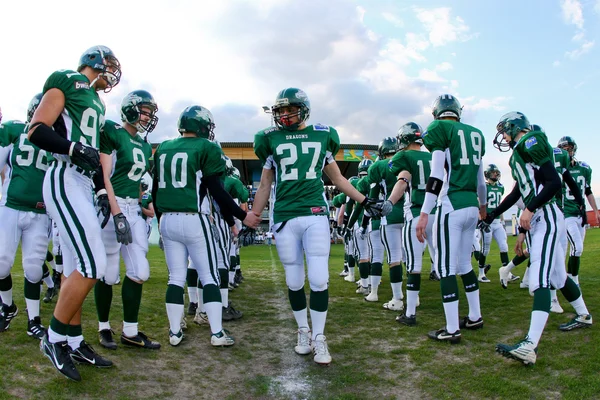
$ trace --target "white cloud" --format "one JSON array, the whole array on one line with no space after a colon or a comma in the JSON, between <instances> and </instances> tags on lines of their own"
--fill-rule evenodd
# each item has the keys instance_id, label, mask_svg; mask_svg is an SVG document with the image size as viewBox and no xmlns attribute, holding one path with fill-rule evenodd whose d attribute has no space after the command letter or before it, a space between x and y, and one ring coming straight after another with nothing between
<instances>
[{"instance_id":1,"label":"white cloud","mask_svg":"<svg viewBox=\"0 0 600 400\"><path fill-rule=\"evenodd\" d=\"M451 16L451 9L447 7L436 8L432 9L424 9L415 7L414 10L418 19L424 26L428 33L429 40L434 47L442 46L448 43L456 41L467 41L474 36L469 34L470 29L466 24L464 20L458 16L454 17Z\"/></svg>"},{"instance_id":2,"label":"white cloud","mask_svg":"<svg viewBox=\"0 0 600 400\"><path fill-rule=\"evenodd\" d=\"M393 14L389 12L382 12L382 17L387 21L393 24L394 26L399 27L403 27L404 23L400 18Z\"/></svg>"},{"instance_id":3,"label":"white cloud","mask_svg":"<svg viewBox=\"0 0 600 400\"><path fill-rule=\"evenodd\" d=\"M596 0L594 6L594 10L598 13L600 14L600 0Z\"/></svg>"},{"instance_id":4,"label":"white cloud","mask_svg":"<svg viewBox=\"0 0 600 400\"><path fill-rule=\"evenodd\" d=\"M449 70L453 68L452 64L448 62L443 62L440 64L436 65L435 70L438 71L445 71Z\"/></svg>"},{"instance_id":5,"label":"white cloud","mask_svg":"<svg viewBox=\"0 0 600 400\"><path fill-rule=\"evenodd\" d=\"M421 35L409 32L405 36L405 44L402 44L399 40L395 39L389 40L380 54L384 57L389 58L402 65L409 65L412 61L423 62L427 61L426 57L421 53L429 47L429 42Z\"/></svg>"},{"instance_id":6,"label":"white cloud","mask_svg":"<svg viewBox=\"0 0 600 400\"><path fill-rule=\"evenodd\" d=\"M567 51L565 54L566 57L572 60L575 60L587 53L594 47L595 42L593 41L585 41L580 47L576 49L571 51Z\"/></svg>"},{"instance_id":7,"label":"white cloud","mask_svg":"<svg viewBox=\"0 0 600 400\"><path fill-rule=\"evenodd\" d=\"M503 96L498 96L496 97L487 99L481 98L476 101L472 98L465 99L465 103L469 110L477 111L480 110L487 110L502 111L506 109L505 103L513 98L509 97Z\"/></svg>"},{"instance_id":8,"label":"white cloud","mask_svg":"<svg viewBox=\"0 0 600 400\"><path fill-rule=\"evenodd\" d=\"M562 14L564 19L567 23L575 25L578 29L583 29L584 23L583 11L582 4L577 0L562 0L561 3Z\"/></svg>"},{"instance_id":9,"label":"white cloud","mask_svg":"<svg viewBox=\"0 0 600 400\"><path fill-rule=\"evenodd\" d=\"M560 61L556 60L555 60L552 65L554 66L552 67L559 67L561 65Z\"/></svg>"},{"instance_id":10,"label":"white cloud","mask_svg":"<svg viewBox=\"0 0 600 400\"><path fill-rule=\"evenodd\" d=\"M572 37L572 41L577 42L582 41L585 37L585 32L583 31L579 31Z\"/></svg>"}]
</instances>

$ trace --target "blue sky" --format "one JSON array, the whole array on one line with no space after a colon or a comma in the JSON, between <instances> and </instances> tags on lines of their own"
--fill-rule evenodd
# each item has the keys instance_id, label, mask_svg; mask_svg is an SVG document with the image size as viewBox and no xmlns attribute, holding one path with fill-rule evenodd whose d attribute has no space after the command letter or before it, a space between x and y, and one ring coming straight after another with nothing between
<instances>
[{"instance_id":1,"label":"blue sky","mask_svg":"<svg viewBox=\"0 0 600 400\"><path fill-rule=\"evenodd\" d=\"M120 100L132 89L151 90L159 104L159 123L149 140L157 142L176 135L176 119L187 105L200 104L211 109L216 118L217 136L221 141L251 141L254 133L271 122L260 107L271 105L278 90L295 85L305 90L312 101L311 121L336 126L343 143L378 143L383 137L395 135L400 125L411 120L427 125L431 121L430 106L437 95L448 92L458 97L464 106L463 121L482 129L487 139L486 163L495 162L502 168L505 184L511 185L506 154L500 154L491 145L497 121L507 111L521 111L546 130L553 145L564 135L572 135L579 144L578 158L589 162L596 171L594 187L600 192L600 161L596 161L596 97L600 84L600 59L596 44L600 28L600 0L411 1L371 0L274 0L170 1L122 2L117 12L106 14L110 21L93 20L99 14L94 5L74 0L40 1L7 3L2 7L5 15L23 15L39 35L23 28L22 18L7 18L0 26L0 36L6 38L1 52L14 62L0 63L0 103L5 119L23 119L28 101L40 91L47 76L56 69L75 68L80 54L95 43L110 46L123 64L123 80L113 92L103 96L108 108L107 117L118 120Z\"/></svg>"}]
</instances>

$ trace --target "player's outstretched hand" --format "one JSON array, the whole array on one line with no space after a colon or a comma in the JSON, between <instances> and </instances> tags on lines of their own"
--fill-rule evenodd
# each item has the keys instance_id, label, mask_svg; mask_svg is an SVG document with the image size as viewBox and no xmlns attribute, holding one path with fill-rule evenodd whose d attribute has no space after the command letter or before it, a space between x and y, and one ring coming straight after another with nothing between
<instances>
[{"instance_id":1,"label":"player's outstretched hand","mask_svg":"<svg viewBox=\"0 0 600 400\"><path fill-rule=\"evenodd\" d=\"M132 234L130 225L123 213L119 213L113 217L117 239L117 243L118 242L122 244L127 245L133 242L132 238Z\"/></svg>"},{"instance_id":2,"label":"player's outstretched hand","mask_svg":"<svg viewBox=\"0 0 600 400\"><path fill-rule=\"evenodd\" d=\"M587 226L587 215L586 208L585 206L581 206L579 210L581 218L582 218L581 227L585 227L586 224Z\"/></svg>"},{"instance_id":3,"label":"player's outstretched hand","mask_svg":"<svg viewBox=\"0 0 600 400\"><path fill-rule=\"evenodd\" d=\"M92 172L97 171L100 165L99 151L92 147L83 144L79 142L76 142L73 147L70 156L72 163L77 166L88 172Z\"/></svg>"},{"instance_id":4,"label":"player's outstretched hand","mask_svg":"<svg viewBox=\"0 0 600 400\"><path fill-rule=\"evenodd\" d=\"M104 193L97 196L98 217L101 213L103 217L101 224L101 229L103 229L107 224L111 214L110 211L111 211L108 197L106 193Z\"/></svg>"},{"instance_id":5,"label":"player's outstretched hand","mask_svg":"<svg viewBox=\"0 0 600 400\"><path fill-rule=\"evenodd\" d=\"M262 218L252 212L247 212L246 217L243 221L244 225L256 229L262 220Z\"/></svg>"},{"instance_id":6,"label":"player's outstretched hand","mask_svg":"<svg viewBox=\"0 0 600 400\"><path fill-rule=\"evenodd\" d=\"M373 199L366 197L361 203L365 211L365 214L371 217L375 218L379 218L383 216L383 207L384 202L380 200Z\"/></svg>"},{"instance_id":7,"label":"player's outstretched hand","mask_svg":"<svg viewBox=\"0 0 600 400\"><path fill-rule=\"evenodd\" d=\"M427 237L426 232L427 225L428 223L428 219L429 215L424 213L421 213L416 228L416 232L417 238L419 242L424 243Z\"/></svg>"}]
</instances>

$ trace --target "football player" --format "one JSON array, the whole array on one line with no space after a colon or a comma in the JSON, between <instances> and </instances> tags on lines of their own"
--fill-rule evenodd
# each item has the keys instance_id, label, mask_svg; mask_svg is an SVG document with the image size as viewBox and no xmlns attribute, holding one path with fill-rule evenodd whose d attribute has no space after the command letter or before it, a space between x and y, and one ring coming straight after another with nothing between
<instances>
[{"instance_id":1,"label":"football player","mask_svg":"<svg viewBox=\"0 0 600 400\"><path fill-rule=\"evenodd\" d=\"M529 122L525 115L519 112L511 112L502 116L497 126L497 132L493 145L501 151L513 150L509 163L515 183L514 188L498 208L487 217L486 222L491 222L495 216L514 204L521 197L525 206L520 218L520 230L530 236L530 252L529 289L534 298L529 331L525 339L515 345L497 344L496 351L506 357L513 358L526 364L535 364L537 356L537 348L547 320L551 305L550 286L559 289L575 309L577 316L568 323L560 325L560 330L567 331L592 325L592 318L587 309L578 287L573 280L568 277L564 265L564 251L557 236L564 230L564 218L555 201L556 192L561 189L561 182L554 163L554 152L543 132L531 131ZM518 255L522 255L522 242L525 235L519 235L515 249Z\"/></svg>"},{"instance_id":2,"label":"football player","mask_svg":"<svg viewBox=\"0 0 600 400\"><path fill-rule=\"evenodd\" d=\"M568 273L577 284L579 284L579 280L580 258L583 252L585 233L585 226L587 223L585 212L585 204L582 213L581 206L577 202L572 191L563 185L563 192L564 202L563 206L568 240L570 245L570 252L568 262ZM592 168L588 164L575 158L577 150L577 145L574 139L569 136L564 136L559 140L558 147L568 152L570 158L568 166L569 172L588 201L593 210L597 221L600 221L600 217L597 206L591 187Z\"/></svg>"},{"instance_id":3,"label":"football player","mask_svg":"<svg viewBox=\"0 0 600 400\"><path fill-rule=\"evenodd\" d=\"M390 173L398 179L395 184L388 200L394 205L405 193L405 223L402 238L406 256L407 282L406 287L407 293L406 312L395 319L400 323L410 326L416 325L416 307L418 306L421 281L421 272L425 243L418 240L416 234L416 227L420 218L420 212L425 196L425 188L431 172L431 153L420 151L423 144L423 131L420 125L413 122L405 123L399 130L398 139L400 152L395 155L389 163ZM434 219L428 219L426 230L426 238L431 257L435 258L432 230Z\"/></svg>"},{"instance_id":4,"label":"football player","mask_svg":"<svg viewBox=\"0 0 600 400\"><path fill-rule=\"evenodd\" d=\"M509 262L508 255L508 248L506 231L504 227L504 221L502 215L497 215L496 219L489 226L485 225L482 230L483 238L483 248L478 260L479 264L479 281L489 283L490 281L486 275L486 258L490 251L492 238L496 241L499 247L502 266L506 266ZM500 182L500 169L494 164L489 164L484 173L486 179L487 197L487 214L494 210L500 204L504 191L504 187Z\"/></svg>"},{"instance_id":5,"label":"football player","mask_svg":"<svg viewBox=\"0 0 600 400\"><path fill-rule=\"evenodd\" d=\"M140 207L142 211L142 217L147 225L147 235L149 239L152 231L152 221L155 215L151 194L148 189L149 185L142 180L141 187L142 194Z\"/></svg>"},{"instance_id":6,"label":"football player","mask_svg":"<svg viewBox=\"0 0 600 400\"><path fill-rule=\"evenodd\" d=\"M379 211L375 208L378 204L360 193L343 177L334 158L340 147L338 133L334 128L320 124L305 125L310 115L310 103L306 94L298 88L288 88L279 92L271 109L275 125L257 133L254 140L255 153L264 166L259 187L255 196L253 212L259 216L268 202L272 181L276 182L275 202L273 214L276 245L280 259L285 269L290 302L298 327L298 341L294 351L299 354L314 353L314 361L320 364L330 364L331 358L327 346L324 330L328 305L328 260L330 247L328 215L328 205L325 199L322 177L323 170L335 186L354 200L367 206L366 210L374 215ZM305 277L304 255L306 255L310 288L310 309L312 324L312 336L308 324L306 296L304 290Z\"/></svg>"},{"instance_id":7,"label":"football player","mask_svg":"<svg viewBox=\"0 0 600 400\"><path fill-rule=\"evenodd\" d=\"M348 276L349 272L348 256L347 247L344 237L341 235L343 227L343 222L341 223L339 222L344 212L343 206L346 201L346 196L344 193L340 193L332 198L332 206L336 208L335 220L336 222L338 235L341 236L344 241L345 248L344 249L344 269L340 272L339 276L344 277Z\"/></svg>"},{"instance_id":8,"label":"football player","mask_svg":"<svg viewBox=\"0 0 600 400\"><path fill-rule=\"evenodd\" d=\"M480 130L472 126L460 122L462 108L458 100L453 95L445 94L437 98L433 106L433 116L435 120L428 126L427 131L423 136L424 145L432 154L431 174L426 185L426 193L416 229L417 238L421 242L425 241L429 215L435 204L436 200L440 197L433 227L433 239L436 246L436 255L435 262L441 278L440 282L446 322L446 326L428 334L431 339L458 344L461 339L461 328L474 330L484 327L480 307L478 281L470 262L472 240L478 217L485 217L487 200L482 158L485 154L485 140ZM459 324L458 289L456 275L461 275L469 307L469 314Z\"/></svg>"},{"instance_id":9,"label":"football player","mask_svg":"<svg viewBox=\"0 0 600 400\"><path fill-rule=\"evenodd\" d=\"M113 52L106 46L93 46L81 56L77 70L60 70L53 73L45 82L42 100L32 119L28 134L29 140L38 147L54 154L56 160L46 172L43 189L45 205L50 216L57 224L61 236L65 279L47 334L41 342L41 349L60 373L73 380L82 380L72 360L100 367L110 367L112 362L101 357L83 339L81 324L81 308L83 301L98 279L104 276L106 268L106 255L101 236L101 225L97 218L93 197L95 190L101 211L107 217L110 212L99 157L100 132L104 124L105 106L97 92L102 91L108 92L120 82L121 67Z\"/></svg>"},{"instance_id":10,"label":"football player","mask_svg":"<svg viewBox=\"0 0 600 400\"><path fill-rule=\"evenodd\" d=\"M203 288L203 300L211 330L210 342L214 346L232 346L235 340L222 327L222 308L219 277L217 269L216 246L208 194L216 201L222 213L234 216L243 221L247 225L254 228L260 223L261 219L252 213L247 213L238 206L222 186L221 178L225 173L225 162L221 157L222 152L217 145L213 143L215 126L212 114L205 107L194 105L184 109L178 120L178 131L182 137L162 142L155 152L156 166L153 179L152 192L154 208L158 218L169 274L169 279L166 294L166 308L169 321L169 341L172 346L178 346L183 338L182 323L184 309L184 287L189 256L196 269Z\"/></svg>"},{"instance_id":11,"label":"football player","mask_svg":"<svg viewBox=\"0 0 600 400\"><path fill-rule=\"evenodd\" d=\"M46 213L42 191L44 175L52 159L51 155L35 146L27 139L26 124L19 121L8 121L0 125L0 171L7 165L6 176L2 189L3 194L0 204L0 220L4 222L0 233L0 296L2 300L2 310L0 314L0 332L4 332L10 327L11 321L19 312L13 300L11 271L19 243L22 245L22 264L24 272L24 291L28 316L27 334L39 340L43 339L44 329L39 316L41 283L43 275L43 266L46 259L50 222ZM28 109L27 123L29 123L42 95L38 94L32 100Z\"/></svg>"},{"instance_id":12,"label":"football player","mask_svg":"<svg viewBox=\"0 0 600 400\"><path fill-rule=\"evenodd\" d=\"M117 284L120 273L120 260L122 256L127 271L122 285L123 327L120 342L126 346L150 349L160 349L160 344L138 329L138 318L142 295L143 283L149 279L150 270L147 258L148 246L147 224L141 216L140 197L142 176L151 169L149 160L152 155L152 147L147 141L147 135L153 131L158 122L157 112L158 107L152 95L144 90L135 90L124 97L121 104L121 124L109 120L105 123L100 142L100 158L112 216L102 231L102 238L106 251L107 264L105 277L96 283L94 293L99 325L99 342L103 347L114 350L118 346L113 339L109 318L113 295L113 285ZM145 134L144 138L139 134Z\"/></svg>"}]
</instances>

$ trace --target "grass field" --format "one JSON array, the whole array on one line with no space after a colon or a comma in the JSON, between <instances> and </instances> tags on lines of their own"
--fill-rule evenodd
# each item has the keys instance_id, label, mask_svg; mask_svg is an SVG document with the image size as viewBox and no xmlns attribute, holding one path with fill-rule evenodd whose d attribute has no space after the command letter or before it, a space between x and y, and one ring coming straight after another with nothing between
<instances>
[{"instance_id":1,"label":"grass field","mask_svg":"<svg viewBox=\"0 0 600 400\"><path fill-rule=\"evenodd\" d=\"M465 331L460 346L434 342L426 338L427 331L443 327L444 319L438 282L429 281L424 273L416 327L404 327L395 322L396 313L384 310L381 303L392 298L386 266L378 303L366 303L355 291L355 286L338 277L343 264L343 246L333 246L330 261L330 308L326 332L333 361L330 367L319 367L308 357L294 354L295 326L289 306L283 271L274 247L254 246L242 249L242 266L246 281L229 296L236 306L245 312L240 321L225 324L236 339L236 345L226 349L210 347L208 327L190 324L185 339L178 348L168 345L168 325L164 302L167 274L163 253L156 246L148 253L152 268L151 280L145 284L140 319L140 329L160 341L164 347L156 352L119 347L115 352L102 349L97 343L97 324L93 296L89 296L84 306L84 336L99 352L113 360L115 366L107 371L85 366L78 367L84 380L80 383L71 382L59 375L39 350L38 342L25 334L27 321L23 293L23 276L20 261L13 268L14 298L20 310L9 331L0 334L0 398L75 398L104 399L161 398L254 399L264 398L401 399L489 398L494 399L583 399L600 398L600 352L596 346L600 341L600 330L597 326L566 333L558 331L558 325L573 317L571 306L559 295L565 314L551 314L540 344L537 364L531 368L503 358L494 352L496 342L514 343L527 333L532 298L515 283L504 291L498 283L497 269L500 263L495 242L488 260L494 266L488 275L493 283L480 286L485 328L478 331ZM600 274L597 261L600 257L600 229L588 231L581 271L581 285L589 310L600 317ZM121 331L122 312L119 286L115 290L111 319L118 339ZM54 302L50 305L42 303L42 322L48 323ZM461 316L468 308L461 287ZM524 264L512 272L522 276Z\"/></svg>"}]
</instances>

